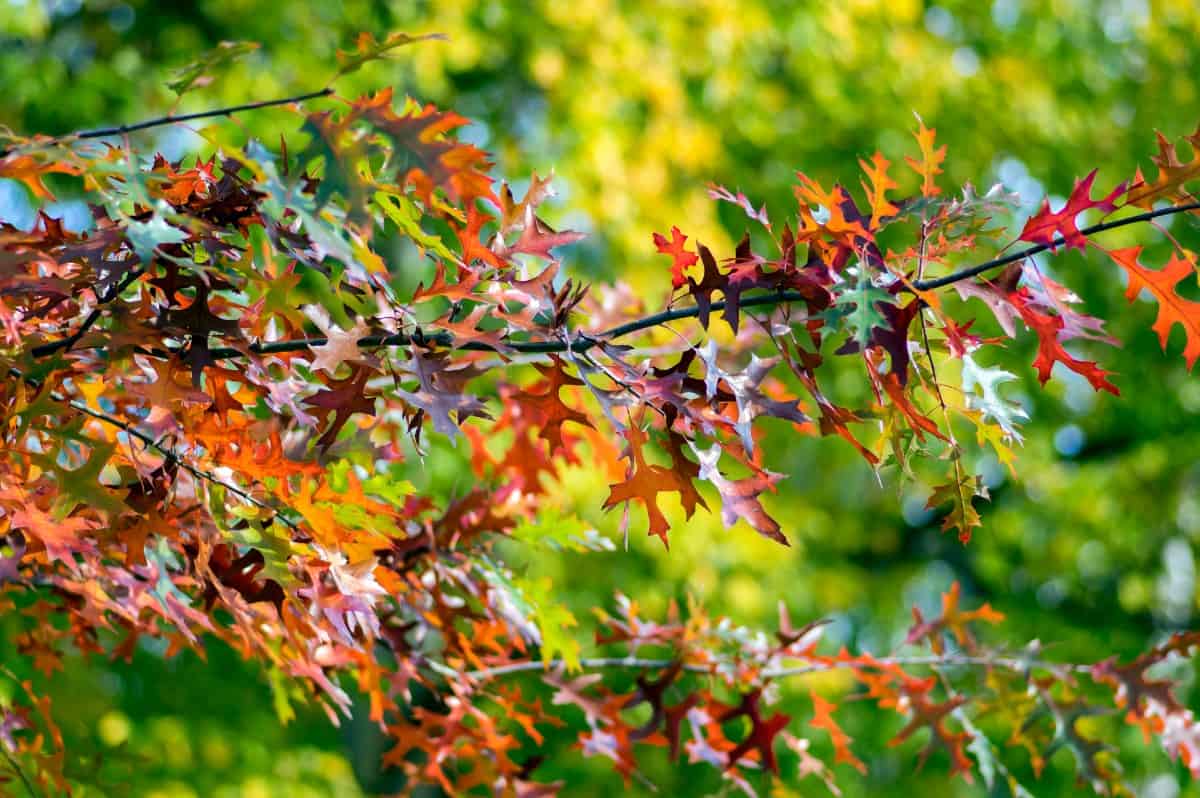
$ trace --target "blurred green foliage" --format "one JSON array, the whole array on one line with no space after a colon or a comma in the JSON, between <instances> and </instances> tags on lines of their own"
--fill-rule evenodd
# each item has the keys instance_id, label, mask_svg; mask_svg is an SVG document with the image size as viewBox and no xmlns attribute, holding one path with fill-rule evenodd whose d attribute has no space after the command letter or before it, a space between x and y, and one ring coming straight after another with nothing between
<instances>
[{"instance_id":1,"label":"blurred green foliage","mask_svg":"<svg viewBox=\"0 0 1200 798\"><path fill-rule=\"evenodd\" d=\"M384 2L267 3L257 0L158 3L0 0L0 123L22 133L56 133L154 116L176 107L170 72L228 39L260 42L263 47L217 70L215 81L183 96L177 108L194 110L320 88L335 74L334 52L361 31L444 32L450 41L420 43L336 81L343 97L389 85L477 119L469 134L498 155L500 173L516 180L553 167L559 176L558 222L592 234L567 256L569 272L597 281L628 280L656 310L667 288L665 260L653 252L650 233L676 226L721 250L742 234L746 219L706 198L708 180L739 188L782 218L791 211L794 170L855 186L858 159L880 150L894 162L911 153L915 111L949 147L944 186L1002 181L1029 203L1068 193L1074 180L1096 166L1105 187L1148 167L1156 128L1176 138L1200 122L1200 6L1176 0L975 0L934 4L913 0L617 2ZM1024 336L1002 365L1024 376L1021 397L1031 414L1015 480L986 462L994 500L983 507L985 527L966 548L940 533L917 488L897 491L895 473L878 479L849 448L834 439L798 439L783 427L767 441L769 467L791 475L770 503L794 545L786 550L704 514L672 536L672 551L634 535L628 552L553 555L515 543L509 553L529 578L552 577L557 597L583 618L620 589L652 614L689 595L747 625L770 623L781 599L796 618L833 617L830 638L881 652L901 642L912 603L930 607L953 579L1009 616L997 639L1056 641L1052 655L1086 660L1136 652L1163 631L1192 623L1197 595L1195 553L1200 531L1200 387L1182 364L1177 337L1164 356L1152 331L1153 306L1125 303L1116 268L1072 252L1044 264L1081 295L1126 346L1085 350L1120 375L1121 399L1097 394L1062 372L1042 391L1031 374L1032 336ZM365 722L351 721L339 733L311 710L281 729L265 678L227 651L167 661L146 649L131 663L73 662L51 690L83 778L103 758L92 795L355 795L385 786L373 764L381 742ZM886 748L902 721L861 704L843 709L845 728L873 758L868 776L838 768L847 795L984 794L946 777L946 763L936 755L918 774L914 747ZM610 794L622 788L619 778L552 739L540 775L568 778L568 795ZM619 513L598 513L607 487L585 468L564 475L563 503L619 543ZM1139 793L1174 797L1180 771L1126 728L1121 739L1146 755L1128 773ZM413 481L445 495L470 482L462 451L438 446ZM711 793L718 785L651 757L647 774L668 795ZM237 117L234 123L270 142L295 133L293 119L268 110ZM1058 754L1035 794L1062 794L1072 783L1070 756ZM1105 246L1146 243L1149 263L1161 254L1161 232L1127 229L1104 238ZM177 155L196 142L175 129L145 141ZM863 391L861 374L847 364L830 387L845 396ZM13 218L27 212L17 188L0 184L0 208ZM1178 220L1169 231L1192 249L1200 245L1194 222ZM783 794L821 794L808 781Z\"/></svg>"}]
</instances>

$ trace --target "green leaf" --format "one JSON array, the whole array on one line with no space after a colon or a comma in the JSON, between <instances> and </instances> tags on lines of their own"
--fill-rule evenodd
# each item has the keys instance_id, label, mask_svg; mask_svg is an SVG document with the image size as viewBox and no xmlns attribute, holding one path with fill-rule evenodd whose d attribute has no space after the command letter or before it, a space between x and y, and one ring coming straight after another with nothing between
<instances>
[{"instance_id":1,"label":"green leaf","mask_svg":"<svg viewBox=\"0 0 1200 798\"><path fill-rule=\"evenodd\" d=\"M285 526L281 523L263 524L262 517L264 512L262 508L239 503L230 499L227 491L221 484L209 483L206 491L211 517L224 539L240 547L249 547L258 550L264 556L264 567L260 574L285 586L295 581L288 567L288 561L296 551Z\"/></svg>"},{"instance_id":2,"label":"green leaf","mask_svg":"<svg viewBox=\"0 0 1200 798\"><path fill-rule=\"evenodd\" d=\"M564 605L555 601L551 595L552 581L548 576L537 580L514 579L513 583L525 596L534 609L533 619L541 635L541 653L544 664L560 656L570 672L580 669L580 644L566 631L579 625L576 618Z\"/></svg>"},{"instance_id":3,"label":"green leaf","mask_svg":"<svg viewBox=\"0 0 1200 798\"><path fill-rule=\"evenodd\" d=\"M489 563L481 563L480 568L489 584L504 594L509 611L517 616L516 620L525 625L532 624L537 627L543 663L547 663L560 656L569 671L580 669L580 644L567 631L579 625L572 612L552 597L552 580L548 577L534 579L514 578L508 573Z\"/></svg>"},{"instance_id":4,"label":"green leaf","mask_svg":"<svg viewBox=\"0 0 1200 798\"><path fill-rule=\"evenodd\" d=\"M295 711L292 706L289 696L289 686L283 672L275 667L267 670L268 681L272 695L272 702L275 713L281 725L286 725L295 718Z\"/></svg>"},{"instance_id":5,"label":"green leaf","mask_svg":"<svg viewBox=\"0 0 1200 798\"><path fill-rule=\"evenodd\" d=\"M980 367L969 354L964 354L962 361L962 386L968 407L982 411L985 418L991 417L1007 434L1020 443L1022 438L1016 426L1019 421L1028 420L1028 414L1020 405L1002 398L998 393L997 385L1016 379L1015 375L1002 369Z\"/></svg>"},{"instance_id":6,"label":"green leaf","mask_svg":"<svg viewBox=\"0 0 1200 798\"><path fill-rule=\"evenodd\" d=\"M375 203L399 229L405 235L421 248L429 251L446 260L457 261L457 257L444 243L439 236L427 232L420 225L421 214L415 203L409 198L402 195L378 190L374 196Z\"/></svg>"},{"instance_id":7,"label":"green leaf","mask_svg":"<svg viewBox=\"0 0 1200 798\"><path fill-rule=\"evenodd\" d=\"M375 39L374 35L368 32L359 33L356 43L356 51L352 52L339 50L336 55L338 70L331 81L357 70L367 63L384 58L394 50L411 43L427 40L447 40L446 35L438 33L414 36L400 32L391 33L381 41Z\"/></svg>"},{"instance_id":8,"label":"green leaf","mask_svg":"<svg viewBox=\"0 0 1200 798\"><path fill-rule=\"evenodd\" d=\"M352 244L340 232L346 227L344 214L330 206L322 210L318 208L313 198L304 194L298 182L285 183L279 174L272 154L257 142L251 142L242 158L263 176L261 188L267 195L259 209L282 225L288 226L298 217L310 239L324 255L341 263L362 281L368 280L368 271L355 254ZM343 309L321 303L345 329L353 326L353 321L345 318Z\"/></svg>"},{"instance_id":9,"label":"green leaf","mask_svg":"<svg viewBox=\"0 0 1200 798\"><path fill-rule=\"evenodd\" d=\"M55 472L60 491L57 513L63 519L81 505L96 509L114 517L128 509L127 505L122 501L125 491L117 491L100 483L99 476L115 452L115 444L89 442L91 449L87 462L78 468L70 470L47 458L36 458Z\"/></svg>"},{"instance_id":10,"label":"green leaf","mask_svg":"<svg viewBox=\"0 0 1200 798\"><path fill-rule=\"evenodd\" d=\"M200 88L212 82L212 76L206 73L233 62L259 49L260 45L254 42L238 41L222 41L217 46L196 60L174 70L166 84L169 89L180 96L194 88Z\"/></svg>"},{"instance_id":11,"label":"green leaf","mask_svg":"<svg viewBox=\"0 0 1200 798\"><path fill-rule=\"evenodd\" d=\"M965 545L970 539L972 529L982 526L981 519L973 504L974 497L989 498L988 492L980 477L976 475L960 475L957 469L952 472L949 482L934 487L926 505L926 509L935 510L949 503L951 508L947 515L943 518L942 531L956 530L960 541Z\"/></svg>"},{"instance_id":12,"label":"green leaf","mask_svg":"<svg viewBox=\"0 0 1200 798\"><path fill-rule=\"evenodd\" d=\"M349 204L352 213L360 215L364 212L368 188L362 173L368 154L364 141L343 126L333 122L331 115L326 114L310 114L300 130L313 138L299 157L299 163L303 165L320 158L324 165L314 197L317 208L323 208L335 193L341 194Z\"/></svg>"},{"instance_id":13,"label":"green leaf","mask_svg":"<svg viewBox=\"0 0 1200 798\"><path fill-rule=\"evenodd\" d=\"M531 544L544 546L557 551L591 552L616 550L615 544L608 538L603 536L593 527L574 515L563 515L559 509L555 508L543 511L537 518L523 521L511 533L510 538Z\"/></svg>"},{"instance_id":14,"label":"green leaf","mask_svg":"<svg viewBox=\"0 0 1200 798\"><path fill-rule=\"evenodd\" d=\"M886 327L887 321L879 309L878 304L895 304L895 297L873 283L866 264L860 262L856 269L857 279L855 284L836 296L833 307L827 316L827 322L837 325L844 318L853 339L862 350L869 345L872 327Z\"/></svg>"},{"instance_id":15,"label":"green leaf","mask_svg":"<svg viewBox=\"0 0 1200 798\"><path fill-rule=\"evenodd\" d=\"M126 224L126 236L144 267L150 264L157 247L164 244L180 243L190 238L188 233L167 223L163 217L156 214L147 221L131 221Z\"/></svg>"}]
</instances>

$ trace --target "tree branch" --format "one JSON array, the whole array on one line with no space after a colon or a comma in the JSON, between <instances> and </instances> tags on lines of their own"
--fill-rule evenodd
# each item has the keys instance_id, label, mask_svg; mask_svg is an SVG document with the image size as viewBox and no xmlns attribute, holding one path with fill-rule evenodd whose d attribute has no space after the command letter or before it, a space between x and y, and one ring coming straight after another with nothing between
<instances>
[{"instance_id":1,"label":"tree branch","mask_svg":"<svg viewBox=\"0 0 1200 798\"><path fill-rule=\"evenodd\" d=\"M320 90L288 97L254 102L187 114L169 115L136 123L76 132L57 138L58 142L73 139L90 139L125 134L146 129L199 119L226 116L241 112L286 104L333 95L333 89L328 87Z\"/></svg>"},{"instance_id":2,"label":"tree branch","mask_svg":"<svg viewBox=\"0 0 1200 798\"><path fill-rule=\"evenodd\" d=\"M1036 670L1067 671L1083 674L1090 673L1092 667L1084 664L1047 662L1043 660L1006 656L975 656L959 654L949 654L940 656L903 656L878 658L871 661L870 665L889 666L910 666L949 667L956 666L997 667L1015 671ZM580 658L579 665L585 670L618 669L664 669L676 664L674 660L627 657ZM465 674L472 679L485 680L525 672L549 671L567 666L563 659L553 659L547 662L531 661L474 670ZM765 669L760 673L763 678L785 678L848 668L864 667L863 663L839 660L802 666ZM714 674L713 665L683 664L681 670L701 674Z\"/></svg>"},{"instance_id":3,"label":"tree branch","mask_svg":"<svg viewBox=\"0 0 1200 798\"><path fill-rule=\"evenodd\" d=\"M1066 240L1059 235L1052 243L1034 245L1002 257L960 270L941 277L918 281L913 284L917 290L930 290L946 286L981 274L992 269L1018 261L1065 244ZM1079 232L1084 238L1097 233L1188 211L1200 210L1200 201L1168 207L1098 224L1083 228Z\"/></svg>"},{"instance_id":4,"label":"tree branch","mask_svg":"<svg viewBox=\"0 0 1200 798\"><path fill-rule=\"evenodd\" d=\"M133 282L143 274L142 268L135 268L126 273L117 285L106 295L98 298L97 304L76 331L68 337L34 347L31 351L31 355L35 358L45 357L59 350L68 350L72 347L81 339L100 317L103 305L113 302Z\"/></svg>"},{"instance_id":5,"label":"tree branch","mask_svg":"<svg viewBox=\"0 0 1200 798\"><path fill-rule=\"evenodd\" d=\"M606 341L682 319L697 317L700 311L697 306L672 309L637 319L596 334L584 334L570 344L573 352L584 352ZM1066 243L1060 235L1052 244L1039 244L939 277L913 282L913 288L921 291L939 288L980 275L990 270L1021 260ZM1109 230L1189 211L1200 210L1200 201L1147 212L1090 226L1079 231L1085 237ZM413 334L380 335L363 337L357 344L364 348L376 348L426 342L452 346L454 341L448 333L424 334L418 331ZM246 350L255 354L268 354L298 351L328 343L324 336L249 345ZM777 291L772 293L740 298L739 307L772 306L805 300L804 294L793 291ZM518 353L557 353L566 351L568 345L561 340L506 343L507 348ZM217 359L228 359L243 356L244 351L233 348L211 349L212 356ZM466 342L455 348L468 351L493 351L496 347L478 342ZM722 300L710 304L710 313L718 314L725 309L727 302Z\"/></svg>"},{"instance_id":6,"label":"tree branch","mask_svg":"<svg viewBox=\"0 0 1200 798\"><path fill-rule=\"evenodd\" d=\"M332 95L334 89L327 87L320 90L290 97L255 102L181 115L170 115L132 124L78 132L59 139L86 139L122 134L195 119L230 115L235 113ZM991 270L1067 244L1061 235L1052 242L1039 244L935 278L917 280L911 285L918 291L932 290L980 275ZM571 351L584 352L607 340L621 337L677 320L699 316L699 306L672 309L631 321L595 335L584 334L570 344ZM249 354L273 354L299 351L329 343L324 336L254 344L242 348L224 347L211 350L210 355L216 359L232 359ZM1199 201L1142 213L1085 227L1078 232L1085 237L1109 230L1189 211L1200 210ZM364 348L399 346L425 342L453 346L453 337L445 331L425 336L420 329L411 334L379 335L363 337L357 345ZM74 345L99 317L97 308L85 321L77 333L64 339L35 347L30 353L35 357L42 357ZM803 300L804 295L793 291L777 291L772 293L741 298L740 307L773 306ZM519 353L544 354L568 351L568 343L560 340L506 343L507 349ZM478 342L467 342L455 348L470 351L494 351L495 347ZM720 313L728 303L722 300L710 304L710 311Z\"/></svg>"},{"instance_id":7,"label":"tree branch","mask_svg":"<svg viewBox=\"0 0 1200 798\"><path fill-rule=\"evenodd\" d=\"M297 541L308 539L308 535L278 509L254 496L236 485L225 481L210 472L199 468L188 462L172 448L164 446L152 437L138 429L134 425L100 411L94 410L86 404L77 400L70 400L66 402L72 409L117 428L142 443L145 447L153 449L161 454L167 462L174 463L194 477L221 487L250 504L269 512L293 532ZM55 400L62 401L62 397L54 396Z\"/></svg>"}]
</instances>

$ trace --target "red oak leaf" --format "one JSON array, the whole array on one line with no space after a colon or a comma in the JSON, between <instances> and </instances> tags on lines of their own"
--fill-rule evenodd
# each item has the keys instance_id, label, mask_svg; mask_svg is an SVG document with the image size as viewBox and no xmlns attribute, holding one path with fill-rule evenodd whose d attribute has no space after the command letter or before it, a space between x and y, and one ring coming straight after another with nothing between
<instances>
[{"instance_id":1,"label":"red oak leaf","mask_svg":"<svg viewBox=\"0 0 1200 798\"><path fill-rule=\"evenodd\" d=\"M747 737L732 750L728 752L726 769L731 769L745 756L753 750L757 751L764 766L778 776L779 772L778 764L774 751L774 741L776 736L786 728L791 719L787 714L777 713L769 718L763 718L760 703L763 688L759 687L742 696L739 705L723 705L716 702L712 702L715 707L721 710L714 718L718 723L724 723L731 719L744 716L751 722L751 728Z\"/></svg>"},{"instance_id":2,"label":"red oak leaf","mask_svg":"<svg viewBox=\"0 0 1200 798\"><path fill-rule=\"evenodd\" d=\"M698 308L697 318L706 330L708 326L712 300L712 293L716 290L725 290L728 281L727 276L722 274L717 267L716 261L709 249L702 244L698 244L699 253L704 269L702 279L698 284L691 276L687 278L689 292Z\"/></svg>"},{"instance_id":3,"label":"red oak leaf","mask_svg":"<svg viewBox=\"0 0 1200 798\"><path fill-rule=\"evenodd\" d=\"M674 260L671 267L672 279L672 287L677 290L686 284L685 269L697 263L699 257L694 253L686 250L684 246L687 238L677 227L673 227L671 233L673 238L669 241L660 233L653 233L653 240L658 252L671 256Z\"/></svg>"},{"instance_id":4,"label":"red oak leaf","mask_svg":"<svg viewBox=\"0 0 1200 798\"><path fill-rule=\"evenodd\" d=\"M700 465L699 477L710 482L718 491L722 500L722 520L726 527L731 527L740 519L744 519L763 536L786 545L790 544L776 520L766 513L758 497L765 491L774 491L776 484L783 475L766 471L760 471L744 479L732 480L721 474L717 465L721 455L721 447L716 445L706 450L692 444L692 448L699 459Z\"/></svg>"},{"instance_id":5,"label":"red oak leaf","mask_svg":"<svg viewBox=\"0 0 1200 798\"><path fill-rule=\"evenodd\" d=\"M525 224L520 239L508 250L511 252L529 254L548 260L557 260L551 253L552 249L574 243L584 238L584 233L573 231L557 232L537 216L530 205L526 207Z\"/></svg>"},{"instance_id":6,"label":"red oak leaf","mask_svg":"<svg viewBox=\"0 0 1200 798\"><path fill-rule=\"evenodd\" d=\"M336 439L338 433L354 413L374 414L375 398L365 394L367 382L376 372L372 369L356 365L352 374L343 380L331 380L328 388L306 399L305 403L334 414L333 420L318 440L318 445L324 449L328 449Z\"/></svg>"},{"instance_id":7,"label":"red oak leaf","mask_svg":"<svg viewBox=\"0 0 1200 798\"><path fill-rule=\"evenodd\" d=\"M1042 313L1033 306L1032 297L1025 287L1009 294L1009 300L1016 309L1027 326L1037 334L1039 341L1038 355L1033 364L1038 371L1039 382L1044 385L1050 377L1054 363L1059 362L1086 378L1096 391L1105 390L1119 396L1119 389L1107 379L1109 372L1102 369L1094 362L1079 360L1066 351L1060 340L1060 334L1064 327L1063 317Z\"/></svg>"},{"instance_id":8,"label":"red oak leaf","mask_svg":"<svg viewBox=\"0 0 1200 798\"><path fill-rule=\"evenodd\" d=\"M1077 226L1077 217L1081 212L1093 208L1100 208L1106 215L1116 209L1116 200L1126 191L1126 183L1122 182L1106 196L1098 200L1091 199L1090 192L1098 170L1094 170L1077 183L1063 208L1056 212L1051 212L1048 198L1044 200L1038 212L1027 221L1020 236L1020 240L1049 245L1051 251L1056 251L1059 235L1067 246L1082 251L1086 248L1087 240Z\"/></svg>"}]
</instances>

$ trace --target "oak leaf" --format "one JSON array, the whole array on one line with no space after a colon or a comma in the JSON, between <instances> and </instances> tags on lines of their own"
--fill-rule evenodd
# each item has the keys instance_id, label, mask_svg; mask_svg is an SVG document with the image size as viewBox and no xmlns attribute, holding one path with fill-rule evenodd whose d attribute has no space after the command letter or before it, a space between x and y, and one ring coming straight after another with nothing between
<instances>
[{"instance_id":1,"label":"oak leaf","mask_svg":"<svg viewBox=\"0 0 1200 798\"><path fill-rule=\"evenodd\" d=\"M1044 313L1037 309L1027 288L1022 288L1009 294L1009 300L1028 327L1038 336L1039 344L1038 354L1033 365L1037 369L1039 382L1044 385L1049 379L1055 362L1059 362L1087 379L1096 391L1104 390L1119 396L1119 389L1108 380L1109 373L1093 362L1080 360L1065 350L1060 339L1065 323L1062 316Z\"/></svg>"},{"instance_id":2,"label":"oak leaf","mask_svg":"<svg viewBox=\"0 0 1200 798\"><path fill-rule=\"evenodd\" d=\"M653 233L653 241L659 253L671 256L673 260L671 267L672 281L672 287L677 290L686 284L685 270L699 261L698 255L687 250L684 246L688 237L681 232L678 227L673 227L671 231L671 240L669 241L660 233Z\"/></svg>"},{"instance_id":3,"label":"oak leaf","mask_svg":"<svg viewBox=\"0 0 1200 798\"><path fill-rule=\"evenodd\" d=\"M1126 183L1120 183L1107 195L1097 200L1090 198L1091 190L1098 170L1094 170L1076 184L1063 208L1056 212L1051 212L1048 198L1044 200L1038 212L1027 221L1019 238L1024 241L1048 245L1053 252L1057 249L1059 235L1067 247L1082 251L1086 249L1087 239L1080 231L1077 225L1077 216L1087 209L1098 208L1106 214L1116 210L1116 201L1126 191Z\"/></svg>"},{"instance_id":4,"label":"oak leaf","mask_svg":"<svg viewBox=\"0 0 1200 798\"><path fill-rule=\"evenodd\" d=\"M624 432L630 464L628 475L624 481L610 486L610 493L603 506L607 509L636 498L645 505L649 524L649 534L658 536L665 546L669 546L668 537L669 523L657 505L657 494L664 492L679 492L686 517L690 518L694 514L696 506L707 506L692 483L692 476L677 463L669 468L646 462L643 448L649 437L636 423L629 423ZM683 460L688 466L696 467L688 461Z\"/></svg>"},{"instance_id":5,"label":"oak leaf","mask_svg":"<svg viewBox=\"0 0 1200 798\"><path fill-rule=\"evenodd\" d=\"M1148 290L1159 303L1159 312L1153 327L1165 352L1172 327L1177 324L1183 327L1186 337L1186 342L1183 355L1190 371L1200 356L1200 302L1186 299L1178 294L1177 287L1184 279L1196 277L1196 259L1194 254L1184 251L1182 255L1174 254L1162 270L1147 269L1138 262L1142 247L1125 248L1109 252L1115 262L1125 270L1129 277L1125 296L1132 303L1143 289Z\"/></svg>"},{"instance_id":6,"label":"oak leaf","mask_svg":"<svg viewBox=\"0 0 1200 798\"><path fill-rule=\"evenodd\" d=\"M751 476L741 479L730 479L721 474L718 465L722 452L720 445L715 445L706 450L692 444L691 448L696 454L700 463L699 477L714 485L721 497L722 503L721 517L726 527L731 527L740 519L744 519L763 536L785 545L790 544L777 521L768 514L762 506L759 496L766 491L774 491L776 484L784 475L766 471L757 471Z\"/></svg>"}]
</instances>

